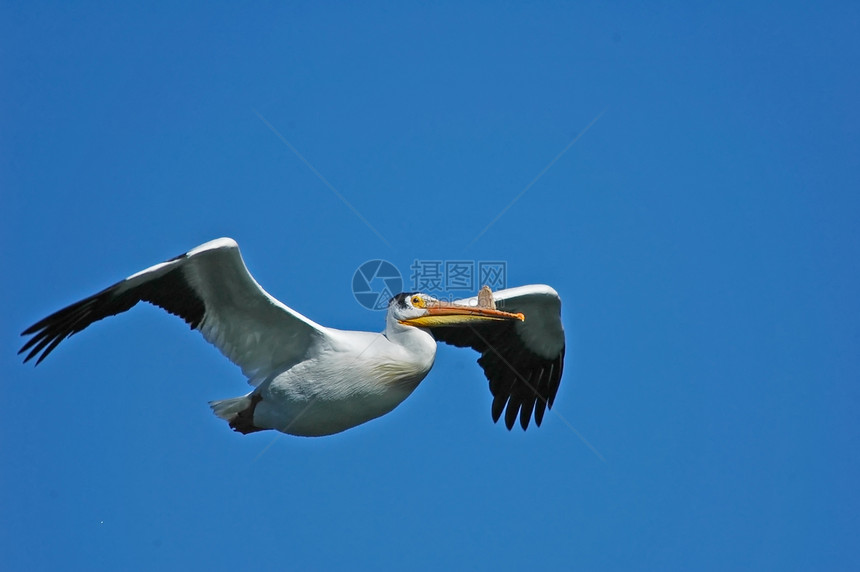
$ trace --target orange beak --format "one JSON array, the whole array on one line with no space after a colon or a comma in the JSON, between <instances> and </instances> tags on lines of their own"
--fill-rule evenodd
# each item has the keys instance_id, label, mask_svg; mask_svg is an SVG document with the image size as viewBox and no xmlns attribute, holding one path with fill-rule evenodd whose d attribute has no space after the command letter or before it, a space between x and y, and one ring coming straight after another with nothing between
<instances>
[{"instance_id":1,"label":"orange beak","mask_svg":"<svg viewBox=\"0 0 860 572\"><path fill-rule=\"evenodd\" d=\"M463 325L481 321L509 321L514 320L525 321L523 313L510 313L499 310L438 302L426 308L427 313L419 317L401 321L402 324L420 327L434 327Z\"/></svg>"}]
</instances>

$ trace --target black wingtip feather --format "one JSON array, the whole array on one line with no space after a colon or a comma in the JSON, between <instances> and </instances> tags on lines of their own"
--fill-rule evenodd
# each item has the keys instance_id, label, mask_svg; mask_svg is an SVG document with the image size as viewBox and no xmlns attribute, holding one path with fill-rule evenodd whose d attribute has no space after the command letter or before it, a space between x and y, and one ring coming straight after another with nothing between
<instances>
[{"instance_id":1,"label":"black wingtip feather","mask_svg":"<svg viewBox=\"0 0 860 572\"><path fill-rule=\"evenodd\" d=\"M22 336L33 336L23 344L18 354L30 351L23 360L25 364L38 355L37 366L65 339L101 319L127 311L141 301L147 301L181 318L194 329L202 322L205 312L205 304L186 279L179 267L130 288L127 281L122 281L94 295L66 307L37 322L22 332Z\"/></svg>"},{"instance_id":2,"label":"black wingtip feather","mask_svg":"<svg viewBox=\"0 0 860 572\"><path fill-rule=\"evenodd\" d=\"M546 410L552 406L560 382L564 351L554 358L546 358L534 353L524 346L517 333L515 323L495 323L462 328L440 327L430 329L438 341L461 347L471 347L481 353L478 363L483 369L493 396L491 415L495 424L505 412L505 424L508 429L512 428L518 416L523 429L527 429L533 415L537 427L541 426Z\"/></svg>"},{"instance_id":3,"label":"black wingtip feather","mask_svg":"<svg viewBox=\"0 0 860 572\"><path fill-rule=\"evenodd\" d=\"M563 368L564 351L563 349L556 361L553 364L553 371L554 375L550 377L550 383L549 392L547 400L549 409L553 406L560 384Z\"/></svg>"},{"instance_id":4,"label":"black wingtip feather","mask_svg":"<svg viewBox=\"0 0 860 572\"><path fill-rule=\"evenodd\" d=\"M546 407L546 403L541 397L536 402L534 413L534 418L536 426L540 427L542 423Z\"/></svg>"},{"instance_id":5,"label":"black wingtip feather","mask_svg":"<svg viewBox=\"0 0 860 572\"><path fill-rule=\"evenodd\" d=\"M531 417L533 409L535 405L535 399L529 399L524 402L521 407L520 416L520 424L523 430L527 430Z\"/></svg>"},{"instance_id":6,"label":"black wingtip feather","mask_svg":"<svg viewBox=\"0 0 860 572\"><path fill-rule=\"evenodd\" d=\"M63 339L69 336L64 336L62 337L57 337L44 351L37 360L35 364L37 366L56 348Z\"/></svg>"},{"instance_id":7,"label":"black wingtip feather","mask_svg":"<svg viewBox=\"0 0 860 572\"><path fill-rule=\"evenodd\" d=\"M513 427L514 423L516 422L519 411L519 403L515 404L511 402L509 402L507 409L505 413L505 424L509 432Z\"/></svg>"},{"instance_id":8,"label":"black wingtip feather","mask_svg":"<svg viewBox=\"0 0 860 572\"><path fill-rule=\"evenodd\" d=\"M503 394L499 394L494 397L491 409L491 413L494 424L499 420L501 415L504 410L507 403L508 397Z\"/></svg>"}]
</instances>

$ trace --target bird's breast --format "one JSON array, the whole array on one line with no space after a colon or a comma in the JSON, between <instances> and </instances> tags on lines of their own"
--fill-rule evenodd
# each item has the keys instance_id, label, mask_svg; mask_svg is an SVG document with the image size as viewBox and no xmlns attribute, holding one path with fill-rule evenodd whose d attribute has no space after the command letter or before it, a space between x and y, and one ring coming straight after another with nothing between
<instances>
[{"instance_id":1,"label":"bird's breast","mask_svg":"<svg viewBox=\"0 0 860 572\"><path fill-rule=\"evenodd\" d=\"M289 433L301 435L321 435L339 432L388 413L408 397L428 373L433 364L434 355L403 351L380 336L381 340L368 339L368 344L356 350L352 348L330 348L313 359L299 363L277 376L262 388L263 402L257 409L261 418L255 415L255 425L277 428L289 426Z\"/></svg>"}]
</instances>

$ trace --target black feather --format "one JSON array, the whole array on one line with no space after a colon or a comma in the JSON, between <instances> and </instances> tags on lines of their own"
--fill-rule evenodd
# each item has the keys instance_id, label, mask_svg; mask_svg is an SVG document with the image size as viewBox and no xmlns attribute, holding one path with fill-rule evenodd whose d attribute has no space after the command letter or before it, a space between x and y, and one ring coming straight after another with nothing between
<instances>
[{"instance_id":1,"label":"black feather","mask_svg":"<svg viewBox=\"0 0 860 572\"><path fill-rule=\"evenodd\" d=\"M199 327L205 313L205 305L184 276L180 266L161 276L147 281L133 288L123 289L128 280L122 281L94 295L61 309L24 330L23 336L33 336L19 349L19 354L31 350L24 359L25 363L38 355L37 365L55 349L60 342L97 321L127 311L141 301L146 301L182 318L193 328Z\"/></svg>"},{"instance_id":2,"label":"black feather","mask_svg":"<svg viewBox=\"0 0 860 572\"><path fill-rule=\"evenodd\" d=\"M557 357L545 358L529 350L517 333L516 322L488 322L469 326L445 326L429 328L436 340L459 347L471 347L481 354L477 361L485 373L493 398L491 413L494 422L498 421L505 411L505 423L508 429L512 428L519 414L521 426L526 429L533 413L536 426L541 425L546 409L551 408L560 384L564 354L563 348Z\"/></svg>"}]
</instances>

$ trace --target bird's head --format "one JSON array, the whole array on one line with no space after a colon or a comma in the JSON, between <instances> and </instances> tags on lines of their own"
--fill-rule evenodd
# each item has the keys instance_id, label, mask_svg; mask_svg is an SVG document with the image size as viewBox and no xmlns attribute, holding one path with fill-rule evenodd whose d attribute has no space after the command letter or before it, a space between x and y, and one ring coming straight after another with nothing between
<instances>
[{"instance_id":1,"label":"bird's head","mask_svg":"<svg viewBox=\"0 0 860 572\"><path fill-rule=\"evenodd\" d=\"M511 321L515 320L524 321L524 316L520 313L510 313L488 308L458 304L442 301L426 294L415 292L399 293L390 300L388 312L389 318L402 325L427 328L433 327L460 326L490 321Z\"/></svg>"}]
</instances>

